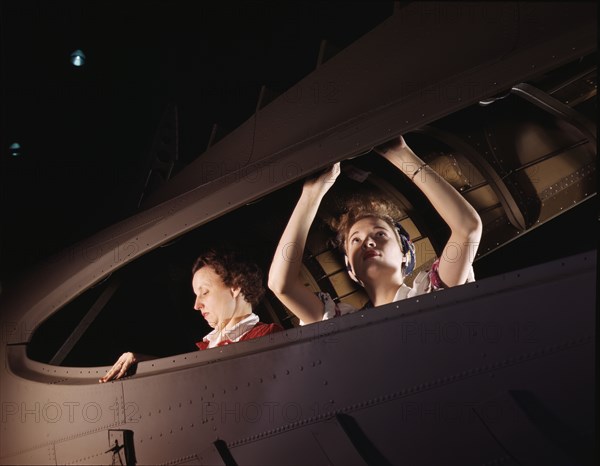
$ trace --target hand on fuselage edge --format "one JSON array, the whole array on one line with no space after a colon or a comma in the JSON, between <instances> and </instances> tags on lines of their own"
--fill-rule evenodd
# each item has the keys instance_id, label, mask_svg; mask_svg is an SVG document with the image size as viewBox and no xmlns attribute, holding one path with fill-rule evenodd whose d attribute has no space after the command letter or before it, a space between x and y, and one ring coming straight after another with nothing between
<instances>
[{"instance_id":1,"label":"hand on fuselage edge","mask_svg":"<svg viewBox=\"0 0 600 466\"><path fill-rule=\"evenodd\" d=\"M121 356L108 372L107 371L106 375L99 379L99 383L104 383L114 379L118 379L122 377L133 364L137 363L137 359L134 353L130 352L125 352Z\"/></svg>"}]
</instances>

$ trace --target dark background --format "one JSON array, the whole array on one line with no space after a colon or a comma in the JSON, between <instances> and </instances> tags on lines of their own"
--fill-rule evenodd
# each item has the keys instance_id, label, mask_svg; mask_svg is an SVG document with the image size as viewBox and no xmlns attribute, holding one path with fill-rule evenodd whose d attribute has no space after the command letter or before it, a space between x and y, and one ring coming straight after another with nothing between
<instances>
[{"instance_id":1,"label":"dark background","mask_svg":"<svg viewBox=\"0 0 600 466\"><path fill-rule=\"evenodd\" d=\"M6 285L31 265L135 211L136 205L129 202L140 194L131 192L148 173L148 154L160 120L168 103L177 105L179 117L179 158L175 173L205 150L214 122L224 131L233 130L254 113L261 85L283 92L315 69L321 40L325 39L341 50L388 17L393 12L393 2L169 2L165 1L109 2L26 1L4 0L0 3L2 100L0 187L1 193L0 280ZM79 48L87 55L84 66L77 68L70 63L70 54ZM17 141L22 147L18 156L13 156L8 147Z\"/></svg>"},{"instance_id":2,"label":"dark background","mask_svg":"<svg viewBox=\"0 0 600 466\"><path fill-rule=\"evenodd\" d=\"M136 211L139 183L148 173L148 155L161 118L168 105L177 105L179 120L179 159L174 169L176 174L205 150L214 122L224 131L233 130L253 114L262 84L282 93L315 69L322 38L342 50L391 15L394 2L238 2L228 3L179 1L109 2L24 1L10 0L0 2L0 49L2 88L0 147L0 281L5 288L36 263ZM595 197L478 261L475 266L478 279L595 248L598 213ZM122 351L162 340L167 332L183 346L165 345L164 353L192 351L194 342L207 332L197 314L193 325L181 324L191 317L156 315L155 335L150 331L127 334L110 319L124 316L119 308L112 314L105 312L96 325L102 328L95 335L111 334L112 340L128 342L127 348L116 345L95 364L106 364ZM164 308L177 299L188 314L193 297L186 281L185 290L170 290L164 284L170 280L151 272L152 286L164 294ZM60 313L64 322L76 323L95 297L91 295L77 308ZM133 290L131 302L147 311L158 302L142 290ZM70 54L79 48L87 55L84 66L77 68L70 63ZM71 330L60 322L44 335L56 335L55 351L63 338L56 329ZM131 328L139 330L140 320L132 314ZM16 157L9 148L15 142L22 146ZM51 356L49 339L39 345ZM87 343L86 349L99 347L94 339ZM167 276L171 269L152 267Z\"/></svg>"},{"instance_id":3,"label":"dark background","mask_svg":"<svg viewBox=\"0 0 600 466\"><path fill-rule=\"evenodd\" d=\"M168 103L177 105L179 117L179 160L174 169L175 174L205 150L214 122L224 131L233 130L254 113L261 84L281 93L315 69L321 39L327 39L332 46L341 50L386 19L393 11L393 1L363 2L173 2L162 1L104 2L32 1L2 0L0 4L2 103L0 142L0 282L6 284L40 260L135 212L140 180L148 175L148 156L157 127ZM541 261L594 247L598 216L595 199L561 216L560 220L548 225L561 240L557 251L539 251L537 236L549 234L533 231L515 243L516 257L538 255ZM70 54L78 48L86 54L85 66L77 68L70 63ZM491 258L480 261L481 272L504 270ZM14 157L9 148L15 141L21 145L20 155ZM522 264L531 263L534 257L526 257ZM509 267L521 265L517 259Z\"/></svg>"}]
</instances>

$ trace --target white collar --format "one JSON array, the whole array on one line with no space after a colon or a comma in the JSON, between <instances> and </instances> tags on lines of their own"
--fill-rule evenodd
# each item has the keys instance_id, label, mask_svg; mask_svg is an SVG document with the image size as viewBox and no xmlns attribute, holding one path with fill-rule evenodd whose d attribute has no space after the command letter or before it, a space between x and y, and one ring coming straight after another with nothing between
<instances>
[{"instance_id":1,"label":"white collar","mask_svg":"<svg viewBox=\"0 0 600 466\"><path fill-rule=\"evenodd\" d=\"M394 298L394 302L402 300L407 298L411 290L412 289L403 283L397 291Z\"/></svg>"},{"instance_id":2,"label":"white collar","mask_svg":"<svg viewBox=\"0 0 600 466\"><path fill-rule=\"evenodd\" d=\"M209 342L208 348L216 347L221 342L227 340L232 342L236 342L255 326L259 322L259 318L256 314L252 313L232 327L232 328L220 330L216 328L202 339Z\"/></svg>"}]
</instances>

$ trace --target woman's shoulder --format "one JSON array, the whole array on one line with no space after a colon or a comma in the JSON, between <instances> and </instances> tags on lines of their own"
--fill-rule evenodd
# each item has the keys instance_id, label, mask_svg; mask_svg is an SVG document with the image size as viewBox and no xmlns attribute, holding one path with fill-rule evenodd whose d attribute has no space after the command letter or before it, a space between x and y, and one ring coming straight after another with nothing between
<instances>
[{"instance_id":1,"label":"woman's shoulder","mask_svg":"<svg viewBox=\"0 0 600 466\"><path fill-rule=\"evenodd\" d=\"M216 344L216 346L223 346L234 342L247 340L257 338L274 333L284 330L282 326L275 323L267 324L259 321L242 335L242 336L236 339L225 339ZM206 337L202 341L195 343L199 350L204 350L209 348L210 342Z\"/></svg>"},{"instance_id":2,"label":"woman's shoulder","mask_svg":"<svg viewBox=\"0 0 600 466\"><path fill-rule=\"evenodd\" d=\"M266 335L278 332L283 330L283 327L281 325L274 323L269 324L261 322L257 322L254 327L241 337L239 341L248 339L257 338Z\"/></svg>"},{"instance_id":3,"label":"woman's shoulder","mask_svg":"<svg viewBox=\"0 0 600 466\"><path fill-rule=\"evenodd\" d=\"M440 260L438 257L427 270L420 271L414 279L412 284L412 288L407 297L411 297L444 289L449 287L441 280L438 270L439 268ZM471 265L466 282L467 283L475 281L474 271Z\"/></svg>"},{"instance_id":4,"label":"woman's shoulder","mask_svg":"<svg viewBox=\"0 0 600 466\"><path fill-rule=\"evenodd\" d=\"M325 320L354 312L359 309L347 303L335 302L329 293L324 292L320 292L316 295L321 301L324 305L324 313L323 320Z\"/></svg>"}]
</instances>

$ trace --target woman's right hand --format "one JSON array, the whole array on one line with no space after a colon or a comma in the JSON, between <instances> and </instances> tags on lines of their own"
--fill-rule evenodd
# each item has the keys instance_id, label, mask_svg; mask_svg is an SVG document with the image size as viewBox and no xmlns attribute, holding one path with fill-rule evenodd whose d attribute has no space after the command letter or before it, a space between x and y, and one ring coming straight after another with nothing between
<instances>
[{"instance_id":1,"label":"woman's right hand","mask_svg":"<svg viewBox=\"0 0 600 466\"><path fill-rule=\"evenodd\" d=\"M334 184L341 171L340 162L337 162L329 168L318 175L307 179L304 183L303 188L303 193L316 196L322 198Z\"/></svg>"},{"instance_id":2,"label":"woman's right hand","mask_svg":"<svg viewBox=\"0 0 600 466\"><path fill-rule=\"evenodd\" d=\"M316 215L321 201L324 196L333 185L340 173L340 163L337 163L321 173L304 181L302 193L295 207L279 242L272 261L269 273L268 286L282 303L304 323L316 322L322 319L324 311L324 305L310 290L305 287L301 274L302 260L310 227Z\"/></svg>"},{"instance_id":3,"label":"woman's right hand","mask_svg":"<svg viewBox=\"0 0 600 466\"><path fill-rule=\"evenodd\" d=\"M137 359L134 353L127 352L123 354L106 374L106 375L99 379L99 383L104 383L114 379L118 379L122 377L132 365L136 363Z\"/></svg>"}]
</instances>

